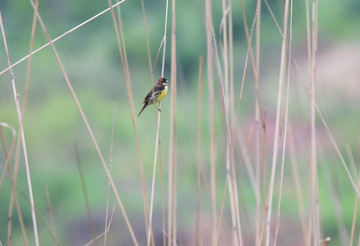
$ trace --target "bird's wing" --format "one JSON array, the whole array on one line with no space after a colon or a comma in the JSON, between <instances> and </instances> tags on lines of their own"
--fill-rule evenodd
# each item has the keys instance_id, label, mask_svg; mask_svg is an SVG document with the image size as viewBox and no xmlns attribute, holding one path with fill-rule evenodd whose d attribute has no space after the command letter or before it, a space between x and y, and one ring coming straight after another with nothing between
<instances>
[{"instance_id":1,"label":"bird's wing","mask_svg":"<svg viewBox=\"0 0 360 246\"><path fill-rule=\"evenodd\" d=\"M146 96L143 101L144 104L147 105L149 104L151 97L153 93L153 90L151 90Z\"/></svg>"},{"instance_id":2,"label":"bird's wing","mask_svg":"<svg viewBox=\"0 0 360 246\"><path fill-rule=\"evenodd\" d=\"M147 97L149 96L149 104L154 102L159 94L160 93L161 93L165 86L163 85L155 85L149 93Z\"/></svg>"}]
</instances>

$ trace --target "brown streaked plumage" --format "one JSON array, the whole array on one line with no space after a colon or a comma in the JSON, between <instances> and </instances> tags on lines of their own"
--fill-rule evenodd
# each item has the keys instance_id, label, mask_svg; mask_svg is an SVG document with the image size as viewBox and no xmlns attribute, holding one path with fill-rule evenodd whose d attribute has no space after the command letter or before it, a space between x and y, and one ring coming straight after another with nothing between
<instances>
[{"instance_id":1,"label":"brown streaked plumage","mask_svg":"<svg viewBox=\"0 0 360 246\"><path fill-rule=\"evenodd\" d=\"M140 112L139 111L138 118L145 108L151 104L152 104L160 111L162 110L156 106L156 103L160 102L165 96L167 92L168 85L167 84L167 79L165 78L160 77L157 82L144 99L143 104L144 102L144 105Z\"/></svg>"}]
</instances>

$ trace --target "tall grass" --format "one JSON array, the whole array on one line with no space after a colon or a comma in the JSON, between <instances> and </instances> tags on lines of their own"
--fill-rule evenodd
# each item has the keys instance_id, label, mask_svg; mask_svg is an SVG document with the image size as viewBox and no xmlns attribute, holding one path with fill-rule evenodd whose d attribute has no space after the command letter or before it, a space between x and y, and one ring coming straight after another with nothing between
<instances>
[{"instance_id":1,"label":"tall grass","mask_svg":"<svg viewBox=\"0 0 360 246\"><path fill-rule=\"evenodd\" d=\"M295 9L293 0L283 0L282 13L276 16L269 1L257 1L253 8L244 0L201 1L204 39L202 44L207 53L201 55L198 64L198 86L190 85L184 90L181 83L191 78L180 78L182 74L178 69L182 51L179 44L178 26L183 23L176 0L165 1L157 19L164 22L163 29L157 36L162 37L156 58L151 51L152 44L146 4L141 0L141 12L144 24L143 38L146 42L146 53L143 58L148 62L150 82L159 76L169 78L168 100L153 122L148 117L137 118L135 111L137 99L131 68L134 64L126 42L126 25L120 10L126 10L125 0L114 2L107 0L108 8L52 39L38 9L41 2L29 0L33 10L33 19L28 54L16 62L11 63L3 17L0 10L0 25L8 65L0 73L0 77L9 71L18 126L11 126L6 122L0 122L0 132L2 151L5 158L0 181L0 193L7 176L10 181L10 205L8 210L7 245L12 245L14 212L15 206L24 245L42 245L44 230L55 245L64 245L54 210L51 194L51 186L45 185L46 211L41 211L33 194L33 183L25 139L27 127L22 122L28 108L27 93L31 82L32 58L49 45L92 143L101 166L96 168L106 177L109 187L107 191L105 225L101 231L97 230L84 172L79 149L75 149L90 231L86 245L111 245L111 235L125 245L116 235L118 229L112 220L125 224L130 243L134 245L212 245L289 245L290 240L302 240L299 245L327 245L330 241L329 232L325 233L323 203L333 204L337 220L336 224L339 236L335 239L345 245L354 245L358 237L357 230L358 205L360 180L356 173L356 163L350 149L345 158L317 102L318 19L319 2L305 0L303 10ZM94 133L59 52L54 43L65 37L71 38L73 32L107 13L111 15L114 32L114 42L117 46L126 94L134 141L132 155L137 159L139 171L137 179L142 199L136 202L142 205L142 221L139 228L136 215L131 208L126 188L115 182L112 171L116 123L114 110L111 129L110 156L108 164L104 159L99 142ZM293 15L296 11L304 11L304 30L307 49L307 84L293 87L306 92L306 98L302 103L308 105L304 121L309 130L310 138L305 140L306 152L298 147L296 118L292 118L291 109L297 102L292 93L292 84L299 80L293 71L298 59L293 52ZM279 61L277 90L273 89L268 93L267 79L263 75L261 66L269 66L262 47L264 10L269 11L280 40L278 46L280 50L274 60ZM343 172L335 174L351 188L351 194L356 197L350 225L344 211L345 207L336 188L337 182L330 170L321 160L323 140L319 140L320 133L328 136L327 140L334 148ZM27 59L23 104L21 106L13 69ZM177 134L196 120L196 134L185 142L192 149L182 157L184 142ZM19 202L19 194L28 202L31 214L33 236L29 237L30 226L24 222L23 212ZM24 162L28 189L27 196L18 185L18 173L22 168L20 162ZM146 146L141 135L140 120L146 121L146 131L155 133L151 144ZM194 186L188 194L183 193L191 174L184 172L185 161L193 159L191 182ZM40 27L48 42L39 48L34 50L35 30ZM144 158L144 148L151 149L153 163ZM239 34L239 20L245 42L240 43L237 38ZM163 172L163 155L168 161L167 170ZM117 200L110 216L112 195ZM249 104L244 97L253 101L251 110L245 108ZM247 125L244 115L247 111L251 123ZM157 57L161 57L161 70L156 65ZM171 42L170 55L167 55L167 41ZM191 220L181 217L186 213L190 214ZM162 216L161 230L156 224ZM146 172L149 166L153 167L151 175ZM325 186L330 195L322 195ZM121 217L114 216L120 207ZM299 228L291 233L287 227ZM271 109L270 99L277 109ZM150 192L147 191L147 184L151 184ZM239 51L240 44L246 53ZM134 164L124 160L129 167ZM185 114L186 124L181 120ZM292 192L297 202L292 201ZM46 212L49 222L44 219ZM144 82L140 87L148 87ZM271 150L271 160L267 159ZM252 17L250 26L248 16ZM276 19L282 19L281 25ZM297 208L290 208L295 203Z\"/></svg>"}]
</instances>

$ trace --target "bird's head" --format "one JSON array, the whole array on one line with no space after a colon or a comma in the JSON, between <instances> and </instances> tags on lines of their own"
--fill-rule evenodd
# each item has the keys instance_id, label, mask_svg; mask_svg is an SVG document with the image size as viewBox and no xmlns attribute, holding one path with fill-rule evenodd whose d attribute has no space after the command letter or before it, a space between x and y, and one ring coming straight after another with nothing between
<instances>
[{"instance_id":1,"label":"bird's head","mask_svg":"<svg viewBox=\"0 0 360 246\"><path fill-rule=\"evenodd\" d=\"M157 82L157 85L160 85L167 84L167 79L162 77L160 77Z\"/></svg>"}]
</instances>

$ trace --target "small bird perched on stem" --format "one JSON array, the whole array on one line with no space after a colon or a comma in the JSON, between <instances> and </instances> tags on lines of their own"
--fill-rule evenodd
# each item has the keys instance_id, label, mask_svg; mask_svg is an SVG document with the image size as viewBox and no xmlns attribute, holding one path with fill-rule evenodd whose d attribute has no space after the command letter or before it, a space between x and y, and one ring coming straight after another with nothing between
<instances>
[{"instance_id":1,"label":"small bird perched on stem","mask_svg":"<svg viewBox=\"0 0 360 246\"><path fill-rule=\"evenodd\" d=\"M157 108L160 113L161 111L161 109L155 105L159 102L166 96L168 87L167 83L167 79L165 78L160 77L157 82L144 99L144 102L143 100L144 105L140 112L139 111L138 118L143 111L148 105L152 104Z\"/></svg>"}]
</instances>

